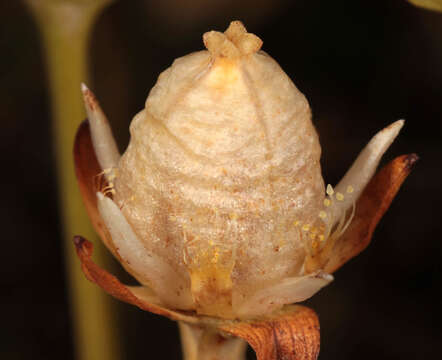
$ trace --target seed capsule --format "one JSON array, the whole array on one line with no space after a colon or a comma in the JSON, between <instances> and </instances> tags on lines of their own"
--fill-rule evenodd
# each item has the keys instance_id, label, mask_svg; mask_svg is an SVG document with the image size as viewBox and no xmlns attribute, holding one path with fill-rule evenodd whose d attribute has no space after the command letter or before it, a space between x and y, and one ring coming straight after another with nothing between
<instances>
[{"instance_id":1,"label":"seed capsule","mask_svg":"<svg viewBox=\"0 0 442 360\"><path fill-rule=\"evenodd\" d=\"M228 318L260 315L285 304L304 300L331 281L332 277L317 269L307 269L306 260L326 247L327 238L337 221L339 230L345 227L346 213L372 175L382 154L397 134L402 124L397 124L369 150L377 154L358 166L359 171L347 175L336 196L338 201L330 200L334 190L329 185L326 199L319 161L321 151L307 100L273 59L261 50L262 41L236 20L224 33L211 31L202 36L207 50L194 53L175 60L171 67L163 72L147 98L145 109L136 115L130 126L131 140L126 152L119 158L115 155L114 144L97 103L89 91L84 90L92 130L97 156L101 164L111 168L113 200L100 194L98 199L100 212L112 236L114 251L128 270L143 284L152 288L167 306L182 309L192 309L202 314ZM106 155L107 147L113 156Z\"/></svg>"}]
</instances>

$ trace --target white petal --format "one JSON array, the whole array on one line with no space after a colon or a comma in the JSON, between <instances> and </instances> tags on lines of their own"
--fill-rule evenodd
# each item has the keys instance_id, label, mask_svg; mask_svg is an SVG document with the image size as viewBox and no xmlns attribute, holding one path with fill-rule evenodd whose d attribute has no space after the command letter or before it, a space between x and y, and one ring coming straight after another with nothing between
<instances>
[{"instance_id":1,"label":"white petal","mask_svg":"<svg viewBox=\"0 0 442 360\"><path fill-rule=\"evenodd\" d=\"M303 276L284 279L277 284L260 290L242 304L235 312L240 317L246 317L257 316L268 313L284 305L303 301L309 298L333 280L333 276L321 271L319 271Z\"/></svg>"},{"instance_id":2,"label":"white petal","mask_svg":"<svg viewBox=\"0 0 442 360\"><path fill-rule=\"evenodd\" d=\"M150 287L149 287L145 285L141 286L126 286L137 298L148 303L154 304L157 305L162 305L161 301L155 293Z\"/></svg>"},{"instance_id":3,"label":"white petal","mask_svg":"<svg viewBox=\"0 0 442 360\"><path fill-rule=\"evenodd\" d=\"M96 98L92 91L88 89L86 85L82 83L81 87L86 110L89 121L92 140L95 151L99 164L103 170L116 167L120 158L120 154L113 136L109 123Z\"/></svg>"},{"instance_id":4,"label":"white petal","mask_svg":"<svg viewBox=\"0 0 442 360\"><path fill-rule=\"evenodd\" d=\"M147 250L138 238L117 205L109 198L100 193L97 193L98 203L98 210L111 236L118 253L128 267L136 273L141 275L144 279L138 277L139 281L152 288L161 300L167 305L173 308L185 309L189 309L193 307L193 300L190 291L190 280L186 278L186 274L179 274L168 264L162 259L155 254Z\"/></svg>"},{"instance_id":5,"label":"white petal","mask_svg":"<svg viewBox=\"0 0 442 360\"><path fill-rule=\"evenodd\" d=\"M362 151L335 189L335 197L330 208L330 212L333 217L335 223L339 220L342 215L354 204L374 174L383 155L392 143L399 133L404 123L404 120L398 120L382 130L375 135ZM344 199L341 201L336 201L336 193L344 194Z\"/></svg>"}]
</instances>

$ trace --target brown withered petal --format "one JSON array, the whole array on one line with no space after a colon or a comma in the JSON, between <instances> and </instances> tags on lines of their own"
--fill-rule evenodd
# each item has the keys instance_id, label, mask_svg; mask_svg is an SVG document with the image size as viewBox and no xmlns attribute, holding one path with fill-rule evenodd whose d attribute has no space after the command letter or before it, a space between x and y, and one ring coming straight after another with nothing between
<instances>
[{"instance_id":1,"label":"brown withered petal","mask_svg":"<svg viewBox=\"0 0 442 360\"><path fill-rule=\"evenodd\" d=\"M349 227L346 231L337 241L330 253L328 259L324 259L324 265L323 270L328 273L332 273L342 266L346 262L360 253L369 245L374 231L378 223L392 202L402 184L411 171L418 158L417 154L409 154L397 157L379 171L371 180L356 203L356 210L355 215Z\"/></svg>"},{"instance_id":2,"label":"brown withered petal","mask_svg":"<svg viewBox=\"0 0 442 360\"><path fill-rule=\"evenodd\" d=\"M117 278L95 264L92 259L93 247L92 243L80 236L75 236L74 241L78 258L80 259L82 269L88 280L96 284L109 294L120 300L136 306L143 310L167 317L173 320L189 322L190 323L195 323L199 321L195 317L182 312L176 311L165 308L158 304L143 299L142 292L138 289L134 291L135 287L129 287L121 283Z\"/></svg>"},{"instance_id":3,"label":"brown withered petal","mask_svg":"<svg viewBox=\"0 0 442 360\"><path fill-rule=\"evenodd\" d=\"M219 326L220 329L232 335L242 338L247 341L256 353L258 360L306 360L317 359L319 353L320 343L319 321L314 311L306 307L297 305L287 306L280 311L258 321L226 323Z\"/></svg>"}]
</instances>

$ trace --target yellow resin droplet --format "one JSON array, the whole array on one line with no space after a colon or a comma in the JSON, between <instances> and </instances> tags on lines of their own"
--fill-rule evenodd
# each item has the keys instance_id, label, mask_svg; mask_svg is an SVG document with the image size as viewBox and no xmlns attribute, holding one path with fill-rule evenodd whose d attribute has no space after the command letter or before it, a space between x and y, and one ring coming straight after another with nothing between
<instances>
[{"instance_id":1,"label":"yellow resin droplet","mask_svg":"<svg viewBox=\"0 0 442 360\"><path fill-rule=\"evenodd\" d=\"M326 212L325 211L321 211L319 212L319 216L321 219L325 219L327 216Z\"/></svg>"},{"instance_id":2,"label":"yellow resin droplet","mask_svg":"<svg viewBox=\"0 0 442 360\"><path fill-rule=\"evenodd\" d=\"M302 230L307 231L310 229L310 225L308 224L306 224L302 226Z\"/></svg>"},{"instance_id":3,"label":"yellow resin droplet","mask_svg":"<svg viewBox=\"0 0 442 360\"><path fill-rule=\"evenodd\" d=\"M238 218L238 214L234 213L231 213L229 216L230 219L233 220L237 220Z\"/></svg>"},{"instance_id":4,"label":"yellow resin droplet","mask_svg":"<svg viewBox=\"0 0 442 360\"><path fill-rule=\"evenodd\" d=\"M327 198L325 199L324 200L324 206L329 207L331 204L331 200Z\"/></svg>"},{"instance_id":5,"label":"yellow resin droplet","mask_svg":"<svg viewBox=\"0 0 442 360\"><path fill-rule=\"evenodd\" d=\"M346 191L348 192L346 193L353 193L354 189L350 184L349 186L348 186Z\"/></svg>"},{"instance_id":6,"label":"yellow resin droplet","mask_svg":"<svg viewBox=\"0 0 442 360\"><path fill-rule=\"evenodd\" d=\"M334 191L333 187L329 184L328 183L326 190L327 195L332 196L334 193Z\"/></svg>"},{"instance_id":7,"label":"yellow resin droplet","mask_svg":"<svg viewBox=\"0 0 442 360\"><path fill-rule=\"evenodd\" d=\"M338 192L336 194L336 199L339 201L343 201L344 199L344 195L342 193Z\"/></svg>"}]
</instances>

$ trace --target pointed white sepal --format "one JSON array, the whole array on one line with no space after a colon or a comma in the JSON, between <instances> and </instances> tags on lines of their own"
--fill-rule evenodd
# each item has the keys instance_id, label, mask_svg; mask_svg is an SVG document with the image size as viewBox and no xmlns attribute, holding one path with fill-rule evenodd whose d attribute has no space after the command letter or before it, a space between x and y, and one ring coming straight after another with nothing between
<instances>
[{"instance_id":1,"label":"pointed white sepal","mask_svg":"<svg viewBox=\"0 0 442 360\"><path fill-rule=\"evenodd\" d=\"M297 277L287 278L274 285L258 291L238 307L235 311L238 317L242 318L249 317L253 317L269 313L283 305L295 303L303 301L311 297L322 288L327 285L333 280L333 276L322 271L318 271L307 275Z\"/></svg>"},{"instance_id":2,"label":"pointed white sepal","mask_svg":"<svg viewBox=\"0 0 442 360\"><path fill-rule=\"evenodd\" d=\"M358 156L351 167L339 183L334 190L335 199L333 200L329 210L333 220L331 226L337 223L349 208L350 209L357 200L366 186L373 176L383 155L392 143L399 133L404 124L404 120L398 120L382 130L375 135ZM343 198L337 199L338 193L344 195Z\"/></svg>"},{"instance_id":3,"label":"pointed white sepal","mask_svg":"<svg viewBox=\"0 0 442 360\"><path fill-rule=\"evenodd\" d=\"M98 192L97 197L98 202L97 204L99 212L112 238L113 243L124 263L138 275L137 280L152 288L156 294L164 304L170 307L184 310L193 308L193 300L190 290L190 280L183 275L178 273L167 263L155 254L147 250L141 241L136 235L119 208L111 199Z\"/></svg>"},{"instance_id":4,"label":"pointed white sepal","mask_svg":"<svg viewBox=\"0 0 442 360\"><path fill-rule=\"evenodd\" d=\"M103 170L116 167L120 158L120 155L107 118L100 106L95 96L90 89L88 89L86 85L82 83L81 88L87 114L89 121L92 141L97 159L100 165Z\"/></svg>"}]
</instances>

